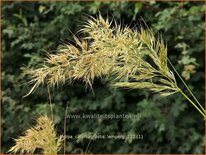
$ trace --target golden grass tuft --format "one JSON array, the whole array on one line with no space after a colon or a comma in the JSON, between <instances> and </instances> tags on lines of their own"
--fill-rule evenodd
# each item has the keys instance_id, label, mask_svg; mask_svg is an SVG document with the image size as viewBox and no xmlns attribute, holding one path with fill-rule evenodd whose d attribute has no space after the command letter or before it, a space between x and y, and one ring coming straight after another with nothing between
<instances>
[{"instance_id":1,"label":"golden grass tuft","mask_svg":"<svg viewBox=\"0 0 206 155\"><path fill-rule=\"evenodd\" d=\"M43 65L39 68L27 71L31 78L30 83L34 83L33 87L27 95L31 93L41 84L45 82L51 87L68 82L70 83L75 80L82 80L88 85L92 87L92 83L95 77L104 79L106 77L110 76L114 77L114 81L111 82L112 85L117 87L140 88L146 88L154 92L160 92L164 95L168 95L178 91L174 75L167 66L167 49L162 39L157 40L151 30L145 30L141 28L140 31L134 30L127 27L124 28L115 23L115 26L112 27L108 19L104 20L101 15L96 19L92 17L85 23L80 31L87 34L87 36L81 40L74 36L76 46L70 44L66 44L60 48L56 54L48 54L48 56L45 60ZM130 81L134 81L131 84Z\"/></svg>"},{"instance_id":2,"label":"golden grass tuft","mask_svg":"<svg viewBox=\"0 0 206 155\"><path fill-rule=\"evenodd\" d=\"M63 139L63 137L62 136L58 137L57 136L55 131L53 122L46 116L42 116L38 118L37 118L35 126L29 129L24 132L24 136L20 136L19 138L15 139L15 144L9 151L9 152L14 153L20 152L21 153L35 153L33 152L37 149L42 149L43 152L41 153L48 154L57 154L57 153L61 147Z\"/></svg>"},{"instance_id":3,"label":"golden grass tuft","mask_svg":"<svg viewBox=\"0 0 206 155\"><path fill-rule=\"evenodd\" d=\"M80 32L84 33L88 35L80 40L75 35L74 38L76 45L66 44L60 48L56 54L48 54L48 56L41 67L36 69L32 69L26 72L31 78L31 82L33 86L26 96L30 94L41 84L45 82L51 87L58 86L67 82L71 83L76 80L81 80L91 87L93 82L94 78L109 79L112 86L133 89L146 89L163 96L167 96L177 92L181 94L205 117L205 110L185 83L167 57L167 47L164 43L161 37L157 39L151 29L146 30L142 28L139 30L132 29L128 27L122 27L114 21L115 25L111 27L112 23L108 19L104 20L100 14L96 19L92 17L87 20ZM188 98L178 86L174 74L169 68L167 63L168 61L195 101L198 105Z\"/></svg>"}]
</instances>

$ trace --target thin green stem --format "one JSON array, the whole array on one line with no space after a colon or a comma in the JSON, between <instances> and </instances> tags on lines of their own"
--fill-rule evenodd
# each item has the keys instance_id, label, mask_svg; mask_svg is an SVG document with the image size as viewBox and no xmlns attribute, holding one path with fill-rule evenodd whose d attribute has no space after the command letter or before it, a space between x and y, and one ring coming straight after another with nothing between
<instances>
[{"instance_id":1,"label":"thin green stem","mask_svg":"<svg viewBox=\"0 0 206 155\"><path fill-rule=\"evenodd\" d=\"M64 123L64 155L66 154L66 124L67 114L68 106L68 102L67 104L65 112Z\"/></svg>"},{"instance_id":2,"label":"thin green stem","mask_svg":"<svg viewBox=\"0 0 206 155\"><path fill-rule=\"evenodd\" d=\"M90 140L85 151L85 154L87 154L87 152L91 143L93 139L96 135L96 132Z\"/></svg>"},{"instance_id":3,"label":"thin green stem","mask_svg":"<svg viewBox=\"0 0 206 155\"><path fill-rule=\"evenodd\" d=\"M54 120L53 115L53 109L51 99L51 95L50 90L48 84L47 87L49 100L50 109L51 113L52 121Z\"/></svg>"},{"instance_id":4,"label":"thin green stem","mask_svg":"<svg viewBox=\"0 0 206 155\"><path fill-rule=\"evenodd\" d=\"M179 88L179 92L192 104L203 116L204 117L206 117L206 116L196 105L184 92L180 89Z\"/></svg>"},{"instance_id":5,"label":"thin green stem","mask_svg":"<svg viewBox=\"0 0 206 155\"><path fill-rule=\"evenodd\" d=\"M201 109L204 113L205 115L205 110L197 99L192 92L183 79L179 74L173 65L168 58L168 62L169 62L173 69L176 73L184 85L192 96L196 102L197 102Z\"/></svg>"}]
</instances>

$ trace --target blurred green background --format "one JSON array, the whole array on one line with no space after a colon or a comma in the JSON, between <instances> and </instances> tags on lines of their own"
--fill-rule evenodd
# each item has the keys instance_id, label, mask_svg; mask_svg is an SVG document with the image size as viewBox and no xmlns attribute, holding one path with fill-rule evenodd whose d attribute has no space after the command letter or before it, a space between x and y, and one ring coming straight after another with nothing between
<instances>
[{"instance_id":1,"label":"blurred green background","mask_svg":"<svg viewBox=\"0 0 206 155\"><path fill-rule=\"evenodd\" d=\"M22 98L32 87L25 83L29 80L22 73L21 68L25 66L35 67L39 65L45 56L45 51L55 52L59 45L72 41L72 33L76 34L88 15L96 16L100 10L103 17L107 17L112 20L113 18L123 25L128 25L134 27L144 23L142 17L147 24L155 33L160 32L168 46L168 55L178 71L186 81L200 102L204 105L204 12L204 2L159 2L152 1L148 2L3 2L2 7L2 93L3 97L2 122L3 129L2 142L3 154L14 144L13 138L17 137L34 123L34 118L42 114L50 114L47 90L45 87L41 87L28 97ZM111 134L144 134L144 140L132 140L128 141L111 139L91 141L87 153L204 153L204 121L201 115L181 95L177 94L164 98L158 96L143 90L124 90L111 88L104 84L99 79L95 79L94 86L95 97L90 90L86 90L83 83L77 82L72 85L66 85L60 88L52 90L52 102L54 105L54 116L58 134L63 134L64 114L68 103L68 114L96 113L103 114L138 114L142 117L139 119L90 120L78 119L67 119L67 135L73 135L86 133ZM79 141L73 140L67 140L66 153L84 153L90 139L84 139ZM186 91L181 82L179 86Z\"/></svg>"}]
</instances>

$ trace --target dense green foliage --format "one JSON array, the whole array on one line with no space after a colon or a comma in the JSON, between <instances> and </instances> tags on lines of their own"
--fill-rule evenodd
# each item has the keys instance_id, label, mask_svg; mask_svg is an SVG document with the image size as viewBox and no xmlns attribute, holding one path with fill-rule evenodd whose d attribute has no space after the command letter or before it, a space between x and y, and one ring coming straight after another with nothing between
<instances>
[{"instance_id":1,"label":"dense green foliage","mask_svg":"<svg viewBox=\"0 0 206 155\"><path fill-rule=\"evenodd\" d=\"M129 25L133 27L140 25L146 27L144 20L156 33L160 31L167 44L169 57L178 71L184 78L200 102L204 105L204 2L156 2L152 1L143 3L137 2L77 2L73 3L59 2L35 2L30 3L22 2L4 2L2 8L2 75L3 114L2 118L3 134L2 138L3 152L7 152L14 142L12 138L15 138L31 125L34 117L42 114L46 114L50 115L50 108L48 102L48 95L46 87L41 87L27 98L22 98L32 87L26 83L28 81L26 76L22 74L22 68L26 65L31 67L38 66L45 55L45 51L54 52L61 43L72 42L72 32L78 36L77 32L88 15L95 15L100 11L103 16L111 19L115 19L123 25ZM64 115L67 104L68 106L68 114L87 114L91 113L108 114L139 114L140 119L114 119L110 120L80 119L67 119L67 135L74 135L86 133L96 133L100 135L125 134L144 134L144 140L127 140L129 141L111 139L99 140L92 140L87 152L92 153L203 153L204 143L204 121L201 115L179 94L175 94L165 98L140 90L129 90L115 89L108 86L107 83L102 83L100 79L96 79L93 86L94 95L90 89L85 90L83 82L77 82L72 85L67 85L60 88L51 90L52 102L54 106L54 116L57 132L63 135L64 125ZM66 153L79 153L85 151L90 140L86 139L82 140L68 139L67 142ZM180 87L185 88L180 83Z\"/></svg>"}]
</instances>

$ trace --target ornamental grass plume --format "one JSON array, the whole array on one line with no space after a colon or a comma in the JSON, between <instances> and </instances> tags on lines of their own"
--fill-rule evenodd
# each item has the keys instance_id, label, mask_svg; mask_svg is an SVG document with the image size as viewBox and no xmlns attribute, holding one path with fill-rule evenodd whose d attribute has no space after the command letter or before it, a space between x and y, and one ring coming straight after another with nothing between
<instances>
[{"instance_id":1,"label":"ornamental grass plume","mask_svg":"<svg viewBox=\"0 0 206 155\"><path fill-rule=\"evenodd\" d=\"M205 111L194 95L177 72L167 57L167 47L164 43L162 37L155 38L154 34L151 29L146 30L142 28L139 30L132 29L128 27L122 27L115 22L113 27L111 22L109 22L108 19L104 20L100 14L96 19L92 17L87 20L80 32L88 35L80 40L74 35L75 44L65 44L59 49L58 49L56 54L49 54L40 68L27 70L26 72L31 78L31 82L33 86L29 93L26 96L32 93L40 84L47 83L47 85L51 87L58 86L67 82L71 83L76 80L82 80L88 86L92 87L93 78L110 79L114 79L109 81L112 86L133 89L146 89L152 91L150 92L158 93L163 96L167 96L176 93L181 93L205 118ZM191 94L195 102L190 99L178 86L174 75L168 66L168 61L172 67Z\"/></svg>"},{"instance_id":2,"label":"ornamental grass plume","mask_svg":"<svg viewBox=\"0 0 206 155\"><path fill-rule=\"evenodd\" d=\"M53 122L46 116L42 116L36 119L37 124L33 127L29 129L24 132L24 136L20 136L19 138L15 139L15 145L8 151L16 154L17 152L24 153L33 153L36 151L34 150L40 149L44 152L41 153L48 154L57 154L62 144L63 138L62 136L58 137L57 136L55 131Z\"/></svg>"}]
</instances>

